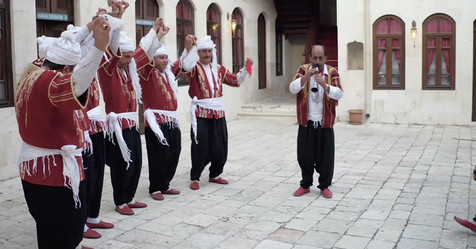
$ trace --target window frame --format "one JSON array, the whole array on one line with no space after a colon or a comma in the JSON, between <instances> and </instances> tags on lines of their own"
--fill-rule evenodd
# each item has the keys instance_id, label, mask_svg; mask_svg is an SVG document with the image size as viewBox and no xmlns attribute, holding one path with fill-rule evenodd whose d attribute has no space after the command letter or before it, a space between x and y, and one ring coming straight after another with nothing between
<instances>
[{"instance_id":1,"label":"window frame","mask_svg":"<svg viewBox=\"0 0 476 249\"><path fill-rule=\"evenodd\" d=\"M12 61L11 34L11 27L10 4L10 0L4 0L4 2L0 4L0 11L3 12L3 18L2 22L4 23L3 29L1 26L0 28L0 32L2 32L2 37L5 37L0 41L0 45L4 50L3 56L0 55L1 65L4 76L4 86L5 98L0 100L0 108L14 107L14 85L13 78Z\"/></svg>"},{"instance_id":2,"label":"window frame","mask_svg":"<svg viewBox=\"0 0 476 249\"><path fill-rule=\"evenodd\" d=\"M176 7L176 11L179 6L186 5L191 9L191 14L190 19L181 18L184 16L183 13L183 7L179 8L182 13L181 17L176 16L176 26L177 32L176 36L177 42L177 49L178 59L180 58L180 54L181 54L185 47L184 41L186 34L185 33L179 34L180 26L190 25L190 34L194 34L194 30L195 22L194 23L195 14L194 16L195 10L193 6L189 0L181 0L177 3ZM182 75L178 78L178 86L185 86L189 85L188 79L187 78L184 74L180 74ZM183 40L182 41L183 46L181 49L179 39Z\"/></svg>"},{"instance_id":3,"label":"window frame","mask_svg":"<svg viewBox=\"0 0 476 249\"><path fill-rule=\"evenodd\" d=\"M240 17L241 24L237 20L237 23L234 31L232 30L232 68L233 73L238 73L240 69L244 67L244 19L242 11L238 8L235 8L232 13L232 19L238 20L234 17L238 14ZM238 53L238 45L241 49L240 48L241 57L237 58L236 56ZM237 31L241 32L241 36L239 39L237 36ZM241 60L238 59L241 58Z\"/></svg>"},{"instance_id":4,"label":"window frame","mask_svg":"<svg viewBox=\"0 0 476 249\"><path fill-rule=\"evenodd\" d=\"M373 73L373 90L405 90L405 58L406 60L405 47L406 43L405 36L405 22L397 16L393 15L385 15L378 18L373 24L373 67L372 65ZM388 77L392 75L392 57L393 53L392 48L392 39L396 38L400 39L400 85L392 85L392 77ZM385 59L386 63L386 85L378 85L378 77L379 73L378 66L378 41L381 39L386 39L386 55ZM402 25L402 34L376 34L378 24L385 19L389 20L388 21L389 29L390 31L390 20L395 20Z\"/></svg>"},{"instance_id":5,"label":"window frame","mask_svg":"<svg viewBox=\"0 0 476 249\"><path fill-rule=\"evenodd\" d=\"M455 68L456 60L455 62L456 46L456 23L453 18L448 15L440 13L439 13L428 16L423 23L422 30L422 90L455 90ZM448 38L451 40L450 51L450 62L451 60L450 69L451 70L450 77L450 86L441 85L441 78L442 74L441 70L442 60L442 47L441 43L444 38ZM428 52L427 45L428 47L427 39L436 39L435 52L434 58L435 62L435 65L441 65L436 67L435 76L435 86L428 86L427 83L428 70L427 67L427 58ZM426 30L427 23L435 18L442 18L448 20L452 25L452 29L451 36L447 33L440 34L440 33L431 34L427 35ZM440 22L438 19L438 31L440 27Z\"/></svg>"},{"instance_id":6,"label":"window frame","mask_svg":"<svg viewBox=\"0 0 476 249\"><path fill-rule=\"evenodd\" d=\"M213 3L208 6L206 14L207 34L208 35L209 35L215 44L219 43L216 47L217 51L217 62L218 64L222 64L222 46L221 17L221 12L217 5ZM217 14L217 22L213 22L211 16L214 10ZM214 29L214 30L217 30L218 36L210 34L210 31Z\"/></svg>"},{"instance_id":7,"label":"window frame","mask_svg":"<svg viewBox=\"0 0 476 249\"><path fill-rule=\"evenodd\" d=\"M282 76L283 74L283 33L281 32L276 31L276 76Z\"/></svg>"}]
</instances>

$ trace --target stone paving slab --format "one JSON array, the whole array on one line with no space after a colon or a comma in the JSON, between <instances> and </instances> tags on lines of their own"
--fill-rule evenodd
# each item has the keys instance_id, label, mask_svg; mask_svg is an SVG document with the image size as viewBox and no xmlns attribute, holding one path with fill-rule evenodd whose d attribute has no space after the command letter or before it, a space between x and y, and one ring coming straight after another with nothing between
<instances>
[{"instance_id":1,"label":"stone paving slab","mask_svg":"<svg viewBox=\"0 0 476 249\"><path fill-rule=\"evenodd\" d=\"M336 164L332 190L335 196L325 200L314 186L309 194L297 198L291 194L299 187L300 171L296 159L297 126L286 120L242 119L229 122L229 156L223 177L230 181L230 185L220 185L206 182L208 170L203 172L200 191L193 191L188 188L190 164L190 138L188 133L183 133L183 147L178 169L172 186L182 191L180 196L166 196L165 201L153 201L148 194L148 172L145 143L143 138L144 165L136 198L150 205L145 209L137 209L134 216L122 216L114 211L109 171L106 171L100 218L115 224L115 228L108 230L97 230L104 236L96 240L85 239L82 244L99 249L137 248L146 249L158 248L263 249L322 249L326 248L353 249L427 248L476 249L476 234L454 223L453 216L472 217L476 212L476 189L471 177L472 165L476 164L476 155L472 154L474 142L460 139L476 139L476 128L471 127L374 124L355 126L339 123L335 126L336 146ZM0 182L0 248L37 248L35 224L28 212L19 178Z\"/></svg>"}]
</instances>

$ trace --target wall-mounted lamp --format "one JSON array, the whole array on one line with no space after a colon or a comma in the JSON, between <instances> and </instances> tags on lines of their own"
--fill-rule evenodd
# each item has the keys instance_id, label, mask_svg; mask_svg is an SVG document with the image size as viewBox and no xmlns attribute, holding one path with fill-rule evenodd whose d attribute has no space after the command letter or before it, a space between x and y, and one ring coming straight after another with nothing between
<instances>
[{"instance_id":1,"label":"wall-mounted lamp","mask_svg":"<svg viewBox=\"0 0 476 249\"><path fill-rule=\"evenodd\" d=\"M415 48L415 43L417 32L416 23L414 20L412 23L411 34L414 42L414 46Z\"/></svg>"},{"instance_id":2,"label":"wall-mounted lamp","mask_svg":"<svg viewBox=\"0 0 476 249\"><path fill-rule=\"evenodd\" d=\"M219 24L216 24L211 27L214 29L214 30L219 27Z\"/></svg>"},{"instance_id":3,"label":"wall-mounted lamp","mask_svg":"<svg viewBox=\"0 0 476 249\"><path fill-rule=\"evenodd\" d=\"M236 20L234 19L232 19L231 22L232 32L234 32L236 28L237 24Z\"/></svg>"}]
</instances>

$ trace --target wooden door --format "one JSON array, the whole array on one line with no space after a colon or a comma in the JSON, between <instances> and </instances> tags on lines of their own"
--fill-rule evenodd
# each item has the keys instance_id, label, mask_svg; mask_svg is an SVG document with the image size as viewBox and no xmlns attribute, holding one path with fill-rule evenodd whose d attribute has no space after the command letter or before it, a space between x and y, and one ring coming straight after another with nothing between
<instances>
[{"instance_id":1,"label":"wooden door","mask_svg":"<svg viewBox=\"0 0 476 249\"><path fill-rule=\"evenodd\" d=\"M473 24L473 82L472 101L472 121L475 122L476 120L476 78L475 74L476 70L476 20Z\"/></svg>"},{"instance_id":2,"label":"wooden door","mask_svg":"<svg viewBox=\"0 0 476 249\"><path fill-rule=\"evenodd\" d=\"M159 17L159 6L155 0L136 0L136 20L144 20L148 21L153 24L156 18ZM136 25L136 45L139 45L140 41L150 30L152 26L150 25ZM139 124L140 134L144 134L145 129L144 122L144 108L141 103L139 106Z\"/></svg>"},{"instance_id":3,"label":"wooden door","mask_svg":"<svg viewBox=\"0 0 476 249\"><path fill-rule=\"evenodd\" d=\"M38 12L45 13L66 14L68 15L68 19L64 21L70 22L74 22L74 4L73 0L36 0L36 11Z\"/></svg>"},{"instance_id":4,"label":"wooden door","mask_svg":"<svg viewBox=\"0 0 476 249\"><path fill-rule=\"evenodd\" d=\"M259 89L265 89L267 84L267 78L266 71L267 73L266 62L266 22L264 17L261 13L258 19L258 45L259 73Z\"/></svg>"},{"instance_id":5,"label":"wooden door","mask_svg":"<svg viewBox=\"0 0 476 249\"><path fill-rule=\"evenodd\" d=\"M39 37L43 35L47 36L48 37L60 37L62 32L66 30L68 25L73 23L65 22L45 21L37 21L37 36Z\"/></svg>"},{"instance_id":6,"label":"wooden door","mask_svg":"<svg viewBox=\"0 0 476 249\"><path fill-rule=\"evenodd\" d=\"M10 0L0 0L0 107L13 106L14 102L14 93L13 89L16 82L13 82L12 67L11 39L10 18Z\"/></svg>"},{"instance_id":7,"label":"wooden door","mask_svg":"<svg viewBox=\"0 0 476 249\"><path fill-rule=\"evenodd\" d=\"M45 13L60 14L67 15L67 19L59 20L37 20L37 38L43 35L51 37L60 37L62 32L66 30L69 24L74 24L74 4L73 0L36 0L36 9L37 13Z\"/></svg>"}]
</instances>

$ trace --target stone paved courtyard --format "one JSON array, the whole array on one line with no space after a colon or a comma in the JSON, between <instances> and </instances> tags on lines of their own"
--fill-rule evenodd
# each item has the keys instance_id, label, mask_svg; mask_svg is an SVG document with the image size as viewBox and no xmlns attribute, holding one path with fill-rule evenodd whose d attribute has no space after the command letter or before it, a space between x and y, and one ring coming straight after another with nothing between
<instances>
[{"instance_id":1,"label":"stone paved courtyard","mask_svg":"<svg viewBox=\"0 0 476 249\"><path fill-rule=\"evenodd\" d=\"M193 191L188 188L188 174L190 166L190 139L188 133L184 133L182 154L177 174L171 185L183 192L178 196L166 196L165 201L154 201L148 195L148 174L146 158L136 199L147 203L149 207L145 209L135 209L135 216L122 216L114 211L109 173L107 168L100 219L115 223L115 228L108 230L97 230L104 236L96 240L84 239L83 245L99 248L182 249L188 248L259 249L311 249L324 248L367 249L415 248L419 249L444 248L455 249L476 247L476 234L461 227L453 220L453 216L472 217L476 212L476 188L471 177L472 163L476 163L476 155L472 154L472 143L470 139L476 138L476 128L371 124L355 126L340 123L335 126L336 144L336 164L333 187L334 196L331 200L320 197L316 187L312 187L311 193L299 198L291 195L299 187L300 173L296 158L296 141L297 127L292 121L276 120L241 119L229 123L229 157L224 176L231 183L225 186L207 183L208 170L203 171L201 190ZM20 180L17 178L0 182L0 248L36 248L35 224L28 212L21 187Z\"/></svg>"}]
</instances>

